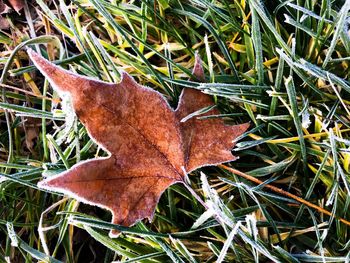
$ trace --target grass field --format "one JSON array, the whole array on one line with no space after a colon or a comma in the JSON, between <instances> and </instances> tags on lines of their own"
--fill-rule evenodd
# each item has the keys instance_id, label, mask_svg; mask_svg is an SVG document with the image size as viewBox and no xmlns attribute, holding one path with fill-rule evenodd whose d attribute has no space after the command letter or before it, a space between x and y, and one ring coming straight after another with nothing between
<instances>
[{"instance_id":1,"label":"grass field","mask_svg":"<svg viewBox=\"0 0 350 263\"><path fill-rule=\"evenodd\" d=\"M349 74L350 52L350 1L312 0L281 1L235 0L152 0L138 1L96 0L50 1L39 0L27 2L20 15L15 12L2 15L10 24L0 31L1 102L0 111L0 262L280 262L350 262L350 139L350 89ZM70 109L63 112L59 97L29 60L25 47L30 47L61 66L79 74L110 82L119 82L119 69L129 72L138 82L162 93L175 108L181 91L184 87L197 88L213 96L221 115L212 117L223 119L232 124L250 122L251 126L233 150L233 154L240 157L237 161L221 166L198 169L189 176L190 184L197 197L180 184L173 185L162 195L152 222L144 220L129 228L111 224L111 213L105 210L84 204L59 194L40 190L36 185L42 178L62 172L80 161L106 155L89 137L84 127ZM203 60L207 83L201 84L189 81L196 51ZM113 228L123 232L118 238L112 239L107 234ZM204 208L197 198L207 203Z\"/></svg>"}]
</instances>

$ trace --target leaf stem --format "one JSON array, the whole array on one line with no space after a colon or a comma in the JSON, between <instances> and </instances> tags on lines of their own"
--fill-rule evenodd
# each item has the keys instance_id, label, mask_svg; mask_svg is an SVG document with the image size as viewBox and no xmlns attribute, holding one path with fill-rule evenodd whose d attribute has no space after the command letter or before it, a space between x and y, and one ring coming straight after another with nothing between
<instances>
[{"instance_id":1,"label":"leaf stem","mask_svg":"<svg viewBox=\"0 0 350 263\"><path fill-rule=\"evenodd\" d=\"M321 213L323 213L331 217L333 216L333 214L327 210L308 201L302 198L290 193L272 185L266 184L262 181L252 176L225 165L218 165L218 168L219 167L233 173L246 179L257 184L261 184L262 186L263 187L280 194L290 198L298 202L316 210ZM343 218L334 215L335 218L341 222L349 226L350 226L350 222Z\"/></svg>"}]
</instances>

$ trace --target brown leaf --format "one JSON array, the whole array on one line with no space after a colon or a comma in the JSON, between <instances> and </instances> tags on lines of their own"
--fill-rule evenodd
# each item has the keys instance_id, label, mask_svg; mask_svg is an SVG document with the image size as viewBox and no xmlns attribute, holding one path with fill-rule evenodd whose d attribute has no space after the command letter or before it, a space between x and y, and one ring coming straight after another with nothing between
<instances>
[{"instance_id":1,"label":"brown leaf","mask_svg":"<svg viewBox=\"0 0 350 263\"><path fill-rule=\"evenodd\" d=\"M25 2L24 4L24 0L8 0L8 1L14 10L15 10L18 14L20 10L24 8Z\"/></svg>"},{"instance_id":2,"label":"brown leaf","mask_svg":"<svg viewBox=\"0 0 350 263\"><path fill-rule=\"evenodd\" d=\"M112 222L119 225L130 226L139 220L146 218L152 219L154 211L160 197L164 190L174 183L182 182L185 174L201 166L216 164L235 160L230 151L234 144L232 140L244 132L249 125L226 126L221 119L200 119L193 117L184 122L180 122L187 115L213 104L210 97L196 90L188 89L183 90L177 111L173 110L161 94L149 88L142 86L135 82L131 76L123 71L120 83L112 84L77 75L62 69L49 62L29 49L28 53L38 69L45 75L56 90L62 94L67 93L71 96L74 108L79 119L85 126L90 136L102 147L109 152L109 157L89 160L81 162L65 172L38 183L40 187L65 193L85 203L99 206L110 210L113 215ZM198 79L204 79L203 70L197 60L194 72ZM202 116L219 113L214 109ZM114 237L119 234L115 231L111 231L110 235Z\"/></svg>"}]
</instances>

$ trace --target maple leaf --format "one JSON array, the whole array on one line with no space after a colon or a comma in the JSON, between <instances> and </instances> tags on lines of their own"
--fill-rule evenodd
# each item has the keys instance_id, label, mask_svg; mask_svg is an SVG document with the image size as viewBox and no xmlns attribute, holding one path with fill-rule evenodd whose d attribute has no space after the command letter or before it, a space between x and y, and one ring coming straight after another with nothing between
<instances>
[{"instance_id":1,"label":"maple leaf","mask_svg":"<svg viewBox=\"0 0 350 263\"><path fill-rule=\"evenodd\" d=\"M249 123L233 126L225 125L221 119L199 119L194 116L188 119L184 117L203 108L214 105L211 97L197 90L191 89L184 89L180 97L179 104L175 112L169 105L163 96L152 89L140 85L128 74L123 71L120 83L112 84L81 76L57 67L33 51L28 49L28 53L38 69L45 75L55 89L62 95L67 94L71 96L73 106L78 117L85 126L92 139L105 150L109 153L108 157L89 160L78 163L68 170L60 174L46 179L39 183L39 187L64 193L85 203L108 209L112 212L112 223L129 227L144 218L152 219L157 204L162 193L171 185L175 183L184 182L185 175L199 167L231 161L236 158L231 154L231 150L236 143L232 140L247 130ZM199 79L204 80L204 74L201 64L197 58L193 74ZM201 116L218 114L217 109L212 109ZM118 235L118 231L112 230L109 236L114 237Z\"/></svg>"}]
</instances>

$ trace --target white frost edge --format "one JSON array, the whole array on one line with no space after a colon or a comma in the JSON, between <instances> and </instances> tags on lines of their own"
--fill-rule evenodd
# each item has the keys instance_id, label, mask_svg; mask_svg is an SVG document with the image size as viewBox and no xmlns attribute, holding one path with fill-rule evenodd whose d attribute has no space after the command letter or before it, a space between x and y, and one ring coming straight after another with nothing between
<instances>
[{"instance_id":1,"label":"white frost edge","mask_svg":"<svg viewBox=\"0 0 350 263\"><path fill-rule=\"evenodd\" d=\"M114 224L115 214L113 210L109 207L102 204L90 201L65 188L61 187L54 187L46 185L45 180L50 181L58 178L63 177L72 170L76 169L78 166L83 165L89 162L99 160L106 160L112 157L110 156L106 157L103 157L86 160L80 162L74 165L69 169L59 174L51 176L47 178L43 181L38 182L38 186L39 188L51 191L56 192L62 193L75 199L80 202L93 206L96 206L107 210L111 212L112 216L111 224ZM134 223L129 226L125 226L121 225L119 226L125 227L129 227L133 226L140 221L145 218L146 218L151 222L154 216L156 206L155 206L150 216L142 218L137 219ZM109 237L114 238L118 237L122 233L112 234L113 230L110 230ZM160 194L157 200L156 204L158 203L160 198L166 189L160 193ZM176 181L167 186L169 187L174 184L179 183L184 183L180 181Z\"/></svg>"}]
</instances>

